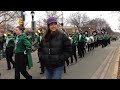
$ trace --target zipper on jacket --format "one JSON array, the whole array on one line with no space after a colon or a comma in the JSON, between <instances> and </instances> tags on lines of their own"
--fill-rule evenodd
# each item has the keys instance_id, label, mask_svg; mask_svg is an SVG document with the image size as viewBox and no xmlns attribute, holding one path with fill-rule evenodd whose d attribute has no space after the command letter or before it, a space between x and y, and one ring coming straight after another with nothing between
<instances>
[{"instance_id":1,"label":"zipper on jacket","mask_svg":"<svg viewBox=\"0 0 120 90\"><path fill-rule=\"evenodd\" d=\"M49 49L49 55L50 53L50 47Z\"/></svg>"},{"instance_id":2,"label":"zipper on jacket","mask_svg":"<svg viewBox=\"0 0 120 90\"><path fill-rule=\"evenodd\" d=\"M51 41L49 39L49 56L51 53Z\"/></svg>"}]
</instances>

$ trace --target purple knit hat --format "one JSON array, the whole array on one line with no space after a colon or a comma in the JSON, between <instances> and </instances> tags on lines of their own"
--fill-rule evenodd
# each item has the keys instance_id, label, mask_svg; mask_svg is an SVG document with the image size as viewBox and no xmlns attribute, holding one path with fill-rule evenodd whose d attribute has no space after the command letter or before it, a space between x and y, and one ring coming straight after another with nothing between
<instances>
[{"instance_id":1,"label":"purple knit hat","mask_svg":"<svg viewBox=\"0 0 120 90\"><path fill-rule=\"evenodd\" d=\"M51 24L52 23L57 23L57 21L54 17L50 17L47 21L47 25Z\"/></svg>"}]
</instances>

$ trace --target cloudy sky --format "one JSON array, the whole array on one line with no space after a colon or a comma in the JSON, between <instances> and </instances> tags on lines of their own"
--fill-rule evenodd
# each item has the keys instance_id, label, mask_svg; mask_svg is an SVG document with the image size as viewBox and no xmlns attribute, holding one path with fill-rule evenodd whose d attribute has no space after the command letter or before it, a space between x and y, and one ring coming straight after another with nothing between
<instances>
[{"instance_id":1,"label":"cloudy sky","mask_svg":"<svg viewBox=\"0 0 120 90\"><path fill-rule=\"evenodd\" d=\"M114 14L110 12L112 11L81 11L81 13L86 13L88 16L89 17L92 19L96 18L96 17L100 18L104 18L110 25L112 29L112 30L117 31L119 31L118 28L119 23L118 20L119 17L118 14ZM26 19L25 23L26 21L27 25L26 27L31 27L31 19L32 21L30 11L26 11L25 13ZM37 21L37 20L45 17L45 12L43 11L35 11L35 21ZM64 18L70 17L69 16L70 14L78 11L63 11L63 14ZM59 13L61 13L60 10Z\"/></svg>"}]
</instances>

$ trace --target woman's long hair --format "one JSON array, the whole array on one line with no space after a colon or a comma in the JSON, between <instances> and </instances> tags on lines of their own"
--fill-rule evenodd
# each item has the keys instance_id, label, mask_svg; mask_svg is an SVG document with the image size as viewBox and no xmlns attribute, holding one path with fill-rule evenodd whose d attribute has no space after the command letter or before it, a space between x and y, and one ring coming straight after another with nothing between
<instances>
[{"instance_id":1,"label":"woman's long hair","mask_svg":"<svg viewBox=\"0 0 120 90\"><path fill-rule=\"evenodd\" d=\"M44 36L43 37L43 42L46 42L56 37L57 35L58 37L59 31L57 30L52 32L49 28L48 28Z\"/></svg>"}]
</instances>

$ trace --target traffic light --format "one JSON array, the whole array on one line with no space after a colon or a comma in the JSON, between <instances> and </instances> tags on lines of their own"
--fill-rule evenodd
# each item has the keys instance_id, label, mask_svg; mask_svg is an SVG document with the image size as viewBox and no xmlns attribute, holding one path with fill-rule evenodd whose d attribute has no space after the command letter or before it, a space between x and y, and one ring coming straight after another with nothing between
<instances>
[{"instance_id":1,"label":"traffic light","mask_svg":"<svg viewBox=\"0 0 120 90\"><path fill-rule=\"evenodd\" d=\"M19 18L19 25L22 25L23 23L23 19L21 18Z\"/></svg>"}]
</instances>

